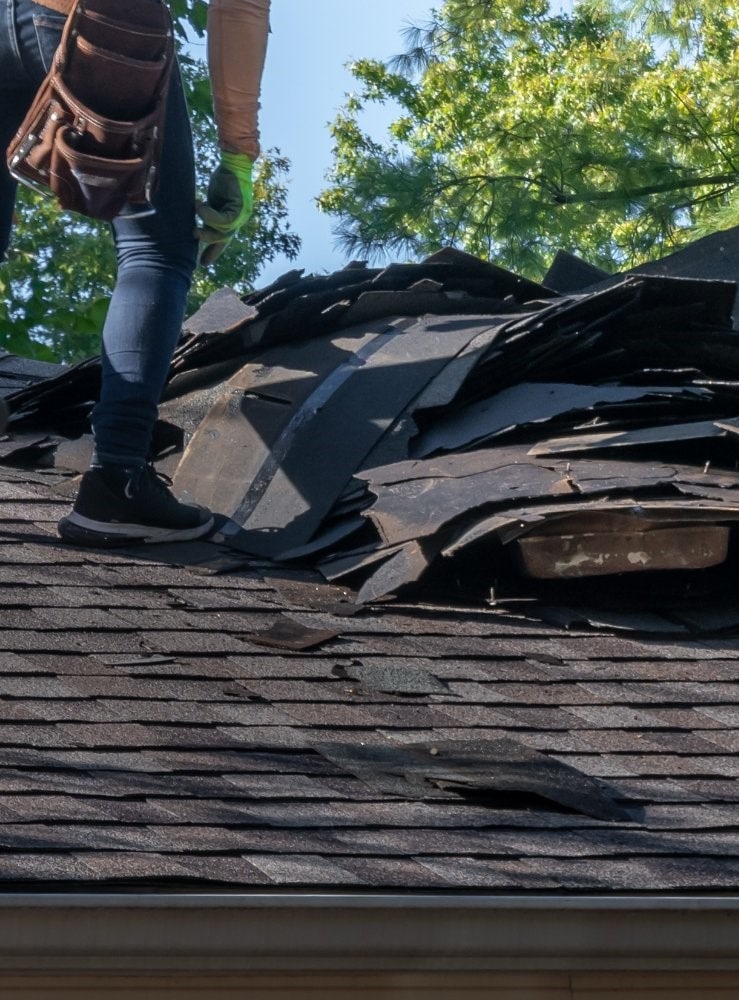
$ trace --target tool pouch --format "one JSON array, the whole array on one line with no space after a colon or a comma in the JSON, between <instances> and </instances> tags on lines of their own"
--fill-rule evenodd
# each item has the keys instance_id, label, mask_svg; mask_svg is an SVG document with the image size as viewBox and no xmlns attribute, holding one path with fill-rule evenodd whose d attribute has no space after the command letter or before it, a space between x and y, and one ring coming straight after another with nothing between
<instances>
[{"instance_id":1,"label":"tool pouch","mask_svg":"<svg viewBox=\"0 0 739 1000\"><path fill-rule=\"evenodd\" d=\"M98 219L111 220L125 208L127 216L153 213L151 199L156 187L168 85L174 58L172 19L167 6L158 0L76 0L67 21L50 69L7 152L8 167L14 178L40 192L56 197L61 207Z\"/></svg>"}]
</instances>

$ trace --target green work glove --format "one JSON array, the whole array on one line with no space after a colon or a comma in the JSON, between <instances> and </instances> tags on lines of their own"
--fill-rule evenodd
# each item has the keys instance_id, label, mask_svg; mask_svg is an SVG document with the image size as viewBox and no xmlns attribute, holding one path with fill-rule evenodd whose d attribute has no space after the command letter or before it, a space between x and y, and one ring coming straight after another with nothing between
<instances>
[{"instance_id":1,"label":"green work glove","mask_svg":"<svg viewBox=\"0 0 739 1000\"><path fill-rule=\"evenodd\" d=\"M253 203L253 162L246 154L225 152L221 153L221 161L210 180L207 193L207 201L196 203L196 212L202 224L193 234L205 245L200 256L200 263L207 266L217 259L237 232L250 219Z\"/></svg>"}]
</instances>

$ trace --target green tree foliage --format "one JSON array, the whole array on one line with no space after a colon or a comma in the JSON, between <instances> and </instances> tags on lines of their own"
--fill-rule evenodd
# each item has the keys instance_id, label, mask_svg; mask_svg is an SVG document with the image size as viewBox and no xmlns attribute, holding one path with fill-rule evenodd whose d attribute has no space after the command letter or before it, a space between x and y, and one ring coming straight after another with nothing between
<instances>
[{"instance_id":1,"label":"green tree foliage","mask_svg":"<svg viewBox=\"0 0 739 1000\"><path fill-rule=\"evenodd\" d=\"M571 6L543 0L447 0L426 26L407 30L408 51L388 64L363 59L351 67L359 89L347 101L333 124L334 169L319 206L338 218L338 235L346 252L375 258L387 251L415 256L449 244L495 259L534 278L542 275L557 248L567 249L608 270L618 270L664 254L697 235L739 223L739 8L722 0L631 0L573 0ZM391 106L396 116L383 142L362 130L362 111L373 102Z\"/></svg>"},{"instance_id":2,"label":"green tree foliage","mask_svg":"<svg viewBox=\"0 0 739 1000\"><path fill-rule=\"evenodd\" d=\"M73 361L99 353L99 339L115 277L114 251L107 225L57 210L56 204L20 187L17 204L16 223L8 262L0 267L0 348L20 355L51 360ZM255 211L247 227L236 237L214 267L196 270L188 306L190 313L215 289L228 285L240 293L249 290L264 264L281 254L294 259L300 248L300 239L290 230L286 203L288 163L277 150L270 150L261 158L255 181ZM199 190L204 191L218 155L215 127L212 117L210 88L205 65L192 57L185 43L204 34L207 5L201 0L175 0L171 3L180 45L180 61L193 128Z\"/></svg>"}]
</instances>

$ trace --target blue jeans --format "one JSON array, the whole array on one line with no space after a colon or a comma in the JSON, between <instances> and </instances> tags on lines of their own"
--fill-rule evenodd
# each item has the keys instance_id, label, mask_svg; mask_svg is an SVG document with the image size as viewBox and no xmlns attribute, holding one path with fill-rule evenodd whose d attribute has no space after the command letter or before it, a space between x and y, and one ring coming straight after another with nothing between
<instances>
[{"instance_id":1,"label":"blue jeans","mask_svg":"<svg viewBox=\"0 0 739 1000\"><path fill-rule=\"evenodd\" d=\"M174 73L168 99L159 186L155 199L156 214L138 219L117 218L112 224L118 264L117 278L104 326L102 340L102 382L100 398L92 413L96 461L143 465L147 458L158 405L183 321L186 299L197 258L197 240L193 237L195 193L193 148L189 118L178 71ZM30 0L0 0L0 149L4 151L19 126L46 71L61 35L64 17ZM2 156L0 160L0 262L9 244L16 190Z\"/></svg>"}]
</instances>

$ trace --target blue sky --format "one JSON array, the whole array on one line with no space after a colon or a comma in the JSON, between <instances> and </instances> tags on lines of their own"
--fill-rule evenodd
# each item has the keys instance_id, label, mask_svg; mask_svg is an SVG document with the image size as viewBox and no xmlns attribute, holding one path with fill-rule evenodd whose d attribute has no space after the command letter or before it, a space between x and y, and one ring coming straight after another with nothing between
<instances>
[{"instance_id":1,"label":"blue sky","mask_svg":"<svg viewBox=\"0 0 739 1000\"><path fill-rule=\"evenodd\" d=\"M421 24L429 20L432 7L441 5L427 0L272 0L272 27L263 82L260 121L263 148L279 147L291 162L289 205L292 227L303 239L303 251L294 263L281 259L266 266L257 284L266 285L284 271L297 266L314 273L330 272L341 266L345 258L335 248L331 231L334 221L318 212L313 200L325 185L325 176L331 162L331 142L328 127L348 92L354 89L354 81L345 66L350 61L364 57L387 59L404 50L402 31L409 23ZM378 111L370 121L375 134L392 118Z\"/></svg>"}]
</instances>

